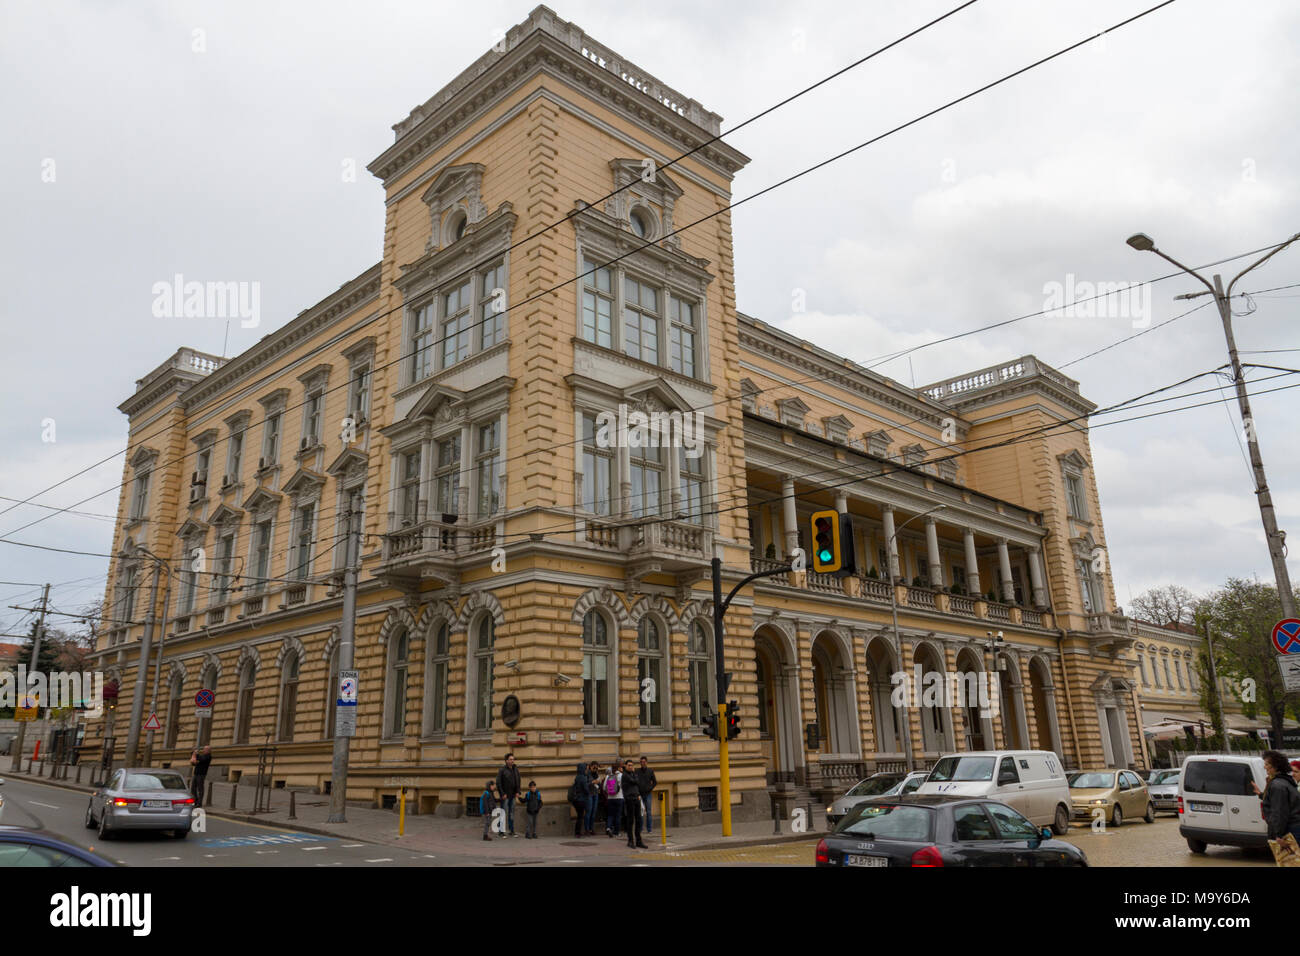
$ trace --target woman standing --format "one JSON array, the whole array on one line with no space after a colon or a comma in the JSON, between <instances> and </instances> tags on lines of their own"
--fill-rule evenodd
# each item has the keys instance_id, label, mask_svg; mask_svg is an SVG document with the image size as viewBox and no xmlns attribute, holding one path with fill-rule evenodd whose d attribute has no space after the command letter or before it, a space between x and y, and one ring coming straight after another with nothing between
<instances>
[{"instance_id":1,"label":"woman standing","mask_svg":"<svg viewBox=\"0 0 1300 956\"><path fill-rule=\"evenodd\" d=\"M1268 779L1262 798L1263 815L1268 827L1268 836L1270 840L1281 838L1290 832L1300 842L1300 791L1292 775L1290 763L1284 754L1270 749L1262 754Z\"/></svg>"}]
</instances>

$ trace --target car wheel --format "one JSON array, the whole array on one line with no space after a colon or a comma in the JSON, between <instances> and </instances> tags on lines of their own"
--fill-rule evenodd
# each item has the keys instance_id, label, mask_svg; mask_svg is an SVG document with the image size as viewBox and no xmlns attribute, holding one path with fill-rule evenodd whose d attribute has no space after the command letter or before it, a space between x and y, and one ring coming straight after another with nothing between
<instances>
[{"instance_id":1,"label":"car wheel","mask_svg":"<svg viewBox=\"0 0 1300 956\"><path fill-rule=\"evenodd\" d=\"M108 825L108 814L106 810L101 815L98 826L98 834L101 840L110 840L112 835Z\"/></svg>"},{"instance_id":2,"label":"car wheel","mask_svg":"<svg viewBox=\"0 0 1300 956\"><path fill-rule=\"evenodd\" d=\"M1198 839L1188 838L1187 841L1188 846L1191 852L1195 854L1203 854L1206 852L1207 846L1206 842Z\"/></svg>"},{"instance_id":3,"label":"car wheel","mask_svg":"<svg viewBox=\"0 0 1300 956\"><path fill-rule=\"evenodd\" d=\"M1144 818L1144 821L1149 824L1154 823L1156 815L1155 812L1154 805L1148 802L1146 814Z\"/></svg>"},{"instance_id":4,"label":"car wheel","mask_svg":"<svg viewBox=\"0 0 1300 956\"><path fill-rule=\"evenodd\" d=\"M1112 827L1117 828L1121 827L1123 824L1123 813L1121 808L1117 803L1113 809L1110 822Z\"/></svg>"},{"instance_id":5,"label":"car wheel","mask_svg":"<svg viewBox=\"0 0 1300 956\"><path fill-rule=\"evenodd\" d=\"M1053 822L1053 831L1058 836L1064 835L1068 832L1069 826L1069 812L1066 807L1062 805L1058 805Z\"/></svg>"},{"instance_id":6,"label":"car wheel","mask_svg":"<svg viewBox=\"0 0 1300 956\"><path fill-rule=\"evenodd\" d=\"M188 836L189 830L187 829L177 829L172 831L173 838L183 840Z\"/></svg>"},{"instance_id":7,"label":"car wheel","mask_svg":"<svg viewBox=\"0 0 1300 956\"><path fill-rule=\"evenodd\" d=\"M86 811L84 824L86 829L94 829L96 825L93 815L93 800L88 805Z\"/></svg>"}]
</instances>

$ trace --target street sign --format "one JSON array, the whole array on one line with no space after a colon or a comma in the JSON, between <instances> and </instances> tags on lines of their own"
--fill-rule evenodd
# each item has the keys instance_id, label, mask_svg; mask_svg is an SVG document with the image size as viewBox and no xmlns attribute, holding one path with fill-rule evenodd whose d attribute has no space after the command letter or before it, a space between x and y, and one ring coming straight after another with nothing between
<instances>
[{"instance_id":1,"label":"street sign","mask_svg":"<svg viewBox=\"0 0 1300 956\"><path fill-rule=\"evenodd\" d=\"M539 735L539 743L546 745L562 744L565 740L565 736L563 732L559 731L553 732L541 732Z\"/></svg>"},{"instance_id":2,"label":"street sign","mask_svg":"<svg viewBox=\"0 0 1300 956\"><path fill-rule=\"evenodd\" d=\"M507 743L514 745L523 745L527 743L527 733L522 731L518 731L507 734Z\"/></svg>"},{"instance_id":3,"label":"street sign","mask_svg":"<svg viewBox=\"0 0 1300 956\"><path fill-rule=\"evenodd\" d=\"M1300 691L1300 657L1280 655L1277 660L1287 692Z\"/></svg>"},{"instance_id":4,"label":"street sign","mask_svg":"<svg viewBox=\"0 0 1300 956\"><path fill-rule=\"evenodd\" d=\"M206 719L211 717L212 712L210 707L198 707L196 710L196 717L199 719Z\"/></svg>"},{"instance_id":5,"label":"street sign","mask_svg":"<svg viewBox=\"0 0 1300 956\"><path fill-rule=\"evenodd\" d=\"M145 730L156 731L161 729L161 724L156 714L157 713L151 713L143 726Z\"/></svg>"},{"instance_id":6,"label":"street sign","mask_svg":"<svg viewBox=\"0 0 1300 956\"><path fill-rule=\"evenodd\" d=\"M341 706L355 707L358 702L359 682L359 671L355 670L340 671L339 678L337 703Z\"/></svg>"},{"instance_id":7,"label":"street sign","mask_svg":"<svg viewBox=\"0 0 1300 956\"><path fill-rule=\"evenodd\" d=\"M1284 655L1300 655L1300 619L1291 618L1279 621L1272 630L1272 641L1276 651Z\"/></svg>"},{"instance_id":8,"label":"street sign","mask_svg":"<svg viewBox=\"0 0 1300 956\"><path fill-rule=\"evenodd\" d=\"M410 777L388 777L385 781L385 786L391 787L408 788L414 788L418 785L416 778Z\"/></svg>"},{"instance_id":9,"label":"street sign","mask_svg":"<svg viewBox=\"0 0 1300 956\"><path fill-rule=\"evenodd\" d=\"M36 721L38 714L38 707L36 698L28 696L22 698L15 710L14 719L18 721L25 722Z\"/></svg>"},{"instance_id":10,"label":"street sign","mask_svg":"<svg viewBox=\"0 0 1300 956\"><path fill-rule=\"evenodd\" d=\"M195 696L195 703L197 708L211 708L214 703L215 696L213 691L205 688L198 691Z\"/></svg>"},{"instance_id":11,"label":"street sign","mask_svg":"<svg viewBox=\"0 0 1300 956\"><path fill-rule=\"evenodd\" d=\"M336 709L335 736L340 737L354 737L356 733L356 708L349 706L341 706Z\"/></svg>"}]
</instances>

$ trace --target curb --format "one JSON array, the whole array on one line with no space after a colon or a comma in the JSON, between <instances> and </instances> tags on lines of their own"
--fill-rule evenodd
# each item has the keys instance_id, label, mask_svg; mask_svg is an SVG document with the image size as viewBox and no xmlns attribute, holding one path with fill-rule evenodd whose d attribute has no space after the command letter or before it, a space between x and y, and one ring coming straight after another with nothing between
<instances>
[{"instance_id":1,"label":"curb","mask_svg":"<svg viewBox=\"0 0 1300 956\"><path fill-rule=\"evenodd\" d=\"M716 840L695 844L680 845L672 848L672 852L689 852L693 851L736 848L806 842L814 838L820 839L824 835L815 831L811 831L801 834L772 834L763 838L747 837L720 838Z\"/></svg>"}]
</instances>

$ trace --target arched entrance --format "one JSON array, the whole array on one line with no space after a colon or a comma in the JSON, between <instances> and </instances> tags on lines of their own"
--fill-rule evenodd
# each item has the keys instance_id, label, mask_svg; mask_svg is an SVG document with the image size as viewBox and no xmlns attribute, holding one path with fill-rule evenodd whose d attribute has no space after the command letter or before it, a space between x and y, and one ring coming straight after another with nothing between
<instances>
[{"instance_id":1,"label":"arched entrance","mask_svg":"<svg viewBox=\"0 0 1300 956\"><path fill-rule=\"evenodd\" d=\"M904 754L900 730L902 726L902 708L894 706L892 696L893 686L892 675L899 670L892 646L883 638L878 637L871 640L866 648L867 674L872 719L875 754L877 758L901 758Z\"/></svg>"},{"instance_id":2,"label":"arched entrance","mask_svg":"<svg viewBox=\"0 0 1300 956\"><path fill-rule=\"evenodd\" d=\"M803 752L798 719L798 684L788 665L790 657L786 636L775 627L765 626L755 633L755 657L758 687L759 733L768 782L793 782L800 777L803 764Z\"/></svg>"},{"instance_id":3,"label":"arched entrance","mask_svg":"<svg viewBox=\"0 0 1300 956\"><path fill-rule=\"evenodd\" d=\"M812 647L814 701L821 742L821 755L860 756L860 745L856 725L851 670L847 656L838 636L831 632L822 632L814 641Z\"/></svg>"},{"instance_id":4,"label":"arched entrance","mask_svg":"<svg viewBox=\"0 0 1300 956\"><path fill-rule=\"evenodd\" d=\"M954 704L961 708L964 726L963 749L971 751L991 750L995 748L991 707L982 705L984 701L991 702L986 684L987 678L982 657L970 648L965 648L957 655L956 662L959 679L957 687L958 699Z\"/></svg>"},{"instance_id":5,"label":"arched entrance","mask_svg":"<svg viewBox=\"0 0 1300 956\"><path fill-rule=\"evenodd\" d=\"M1004 653L999 653L999 685L1003 740L1007 749L1028 749L1028 735L1024 712L1023 690L1017 659Z\"/></svg>"},{"instance_id":6,"label":"arched entrance","mask_svg":"<svg viewBox=\"0 0 1300 956\"><path fill-rule=\"evenodd\" d=\"M935 758L954 749L950 711L945 701L947 683L942 661L936 649L928 643L922 643L915 650L913 676L920 672L920 686L915 688L922 732L922 750L927 757Z\"/></svg>"},{"instance_id":7,"label":"arched entrance","mask_svg":"<svg viewBox=\"0 0 1300 956\"><path fill-rule=\"evenodd\" d=\"M1049 667L1041 657L1033 657L1029 664L1030 694L1035 717L1034 724L1037 736L1036 746L1041 749L1049 749L1063 757L1061 740L1059 734L1055 702L1055 695Z\"/></svg>"}]
</instances>

